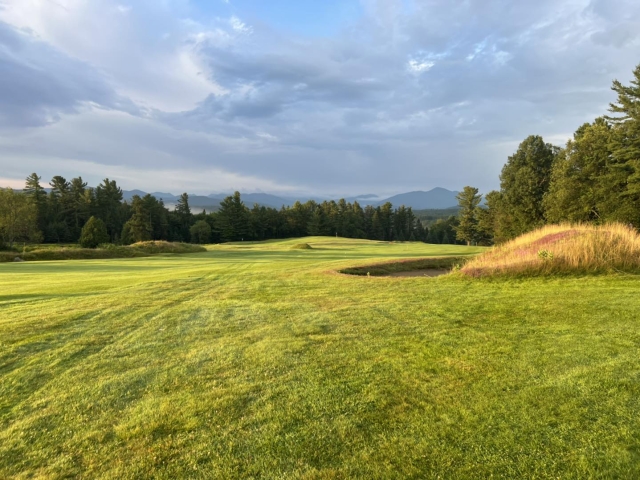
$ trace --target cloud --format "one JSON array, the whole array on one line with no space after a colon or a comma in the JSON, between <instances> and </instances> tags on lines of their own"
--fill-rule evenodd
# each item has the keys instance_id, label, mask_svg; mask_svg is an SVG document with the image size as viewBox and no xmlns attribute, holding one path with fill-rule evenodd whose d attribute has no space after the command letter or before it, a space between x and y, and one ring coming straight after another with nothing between
<instances>
[{"instance_id":1,"label":"cloud","mask_svg":"<svg viewBox=\"0 0 640 480\"><path fill-rule=\"evenodd\" d=\"M17 30L11 26L0 22L0 72L0 114L0 127L15 128L46 125L57 121L63 113L77 113L91 104L106 108L117 109L137 114L140 110L129 100L117 94L102 74L90 66L65 55L52 48L47 44L40 41L31 33Z\"/></svg>"},{"instance_id":2,"label":"cloud","mask_svg":"<svg viewBox=\"0 0 640 480\"><path fill-rule=\"evenodd\" d=\"M613 96L609 88L614 77L628 83L640 43L640 4L633 0L541 0L534 2L445 0L361 0L362 14L337 33L315 36L292 35L283 25L273 25L240 5L215 5L185 0L115 2L108 0L57 0L58 4L33 0L7 0L0 14L0 112L0 128L12 128L12 134L0 135L0 165L6 178L22 178L26 174L9 163L19 154L23 165L37 164L51 174L63 159L73 159L75 169L86 163L86 171L133 172L160 182L174 182L178 192L187 184L208 193L197 171L209 172L219 180L237 184L270 190L349 193L383 193L439 186L458 188L468 184L487 190L496 187L500 167L528 134L541 134L559 143L584 122L604 113ZM173 172L165 181L153 172ZM175 164L184 169L185 175L174 174Z\"/></svg>"}]
</instances>

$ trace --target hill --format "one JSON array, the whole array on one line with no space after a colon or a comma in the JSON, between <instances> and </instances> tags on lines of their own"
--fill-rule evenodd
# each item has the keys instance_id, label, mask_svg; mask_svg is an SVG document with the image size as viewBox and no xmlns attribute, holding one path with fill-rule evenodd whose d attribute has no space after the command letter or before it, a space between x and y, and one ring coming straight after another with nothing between
<instances>
[{"instance_id":1,"label":"hill","mask_svg":"<svg viewBox=\"0 0 640 480\"><path fill-rule=\"evenodd\" d=\"M376 203L380 205L390 201L394 206L404 205L418 210L431 209L446 209L453 208L458 204L456 196L459 192L449 190L442 188L435 188L429 191L417 191L396 195Z\"/></svg>"},{"instance_id":2,"label":"hill","mask_svg":"<svg viewBox=\"0 0 640 480\"><path fill-rule=\"evenodd\" d=\"M618 224L610 224L602 226L582 225L549 225L519 237L482 254L465 265L461 270L463 274L475 277L493 275L545 275L571 273L635 272L640 270L640 236L635 229L626 225Z\"/></svg>"}]
</instances>

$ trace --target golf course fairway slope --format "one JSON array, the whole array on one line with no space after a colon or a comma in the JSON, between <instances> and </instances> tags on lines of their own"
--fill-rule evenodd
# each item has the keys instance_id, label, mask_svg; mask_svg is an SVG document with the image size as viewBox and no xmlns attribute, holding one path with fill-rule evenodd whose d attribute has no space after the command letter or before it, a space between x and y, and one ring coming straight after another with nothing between
<instances>
[{"instance_id":1,"label":"golf course fairway slope","mask_svg":"<svg viewBox=\"0 0 640 480\"><path fill-rule=\"evenodd\" d=\"M207 478L314 479L489 478L639 478L640 471L640 276L623 274L524 278L476 278L460 275L397 278L342 275L338 270L411 258L475 255L483 248L311 237L302 239L208 246L205 253L123 259L9 263L0 265L0 478L190 479Z\"/></svg>"}]
</instances>

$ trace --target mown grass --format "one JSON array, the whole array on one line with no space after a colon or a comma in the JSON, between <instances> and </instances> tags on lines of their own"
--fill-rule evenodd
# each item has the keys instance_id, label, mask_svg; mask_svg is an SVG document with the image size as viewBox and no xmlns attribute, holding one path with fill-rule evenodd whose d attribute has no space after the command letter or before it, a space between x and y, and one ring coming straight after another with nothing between
<instances>
[{"instance_id":1,"label":"mown grass","mask_svg":"<svg viewBox=\"0 0 640 480\"><path fill-rule=\"evenodd\" d=\"M108 259L142 257L159 254L176 254L206 252L205 248L198 245L160 241L141 242L126 246L106 245L102 248L90 249L73 246L54 247L49 245L33 249L25 249L21 252L9 251L0 252L0 262L13 262L17 258L26 261L78 260L87 259Z\"/></svg>"},{"instance_id":2,"label":"mown grass","mask_svg":"<svg viewBox=\"0 0 640 480\"><path fill-rule=\"evenodd\" d=\"M578 224L548 225L505 243L473 259L462 268L462 273L470 276L511 275L529 276L536 275L585 274L619 272L640 273L640 236L634 228L626 225L616 223L601 225Z\"/></svg>"},{"instance_id":3,"label":"mown grass","mask_svg":"<svg viewBox=\"0 0 640 480\"><path fill-rule=\"evenodd\" d=\"M8 264L0 265L0 478L490 478L637 478L640 473L640 319L639 277L622 275L521 279L479 279L451 276L435 278L368 278L337 274L337 270L399 259L469 255L481 251L473 248L309 238L310 251L289 250L294 241L212 246L207 253L110 260Z\"/></svg>"}]
</instances>

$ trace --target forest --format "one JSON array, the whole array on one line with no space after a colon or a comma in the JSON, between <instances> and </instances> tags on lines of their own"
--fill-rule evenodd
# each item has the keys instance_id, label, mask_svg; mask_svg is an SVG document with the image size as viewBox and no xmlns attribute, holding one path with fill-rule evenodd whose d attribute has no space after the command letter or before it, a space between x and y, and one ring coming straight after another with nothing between
<instances>
[{"instance_id":1,"label":"forest","mask_svg":"<svg viewBox=\"0 0 640 480\"><path fill-rule=\"evenodd\" d=\"M58 175L51 180L48 192L41 184L41 178L34 172L27 179L23 193L5 189L0 191L1 210L14 213L3 223L14 227L3 229L3 243L10 248L16 242L79 243L89 248L104 243L127 244L151 240L164 240L177 242L206 243L264 240L317 235L390 241L422 241L432 243L456 243L454 228L457 222L454 216L433 221L429 229L409 207L394 208L390 202L378 207L367 206L363 208L357 202L335 201L297 203L277 209L254 204L250 209L243 203L240 193L236 192L222 201L218 211L194 213L190 207L188 194L183 193L172 211L152 195L134 196L130 202L123 201L122 190L114 180L106 179L95 188L88 187L80 176L69 181Z\"/></svg>"},{"instance_id":2,"label":"forest","mask_svg":"<svg viewBox=\"0 0 640 480\"><path fill-rule=\"evenodd\" d=\"M467 186L458 197L460 205L459 224L456 228L457 238L468 243L501 243L546 224L569 223L584 223L597 224L620 222L639 228L640 224L640 64L633 70L633 78L628 86L615 79L611 88L617 95L617 101L610 104L609 113L579 127L563 149L545 142L541 136L533 135L525 139L503 167L500 177L500 190L485 194L485 205L480 206L481 196L477 188Z\"/></svg>"},{"instance_id":3,"label":"forest","mask_svg":"<svg viewBox=\"0 0 640 480\"><path fill-rule=\"evenodd\" d=\"M634 71L630 86L614 80L612 87L618 100L610 105L609 113L579 127L564 147L553 146L538 135L528 136L508 159L500 174L500 189L482 196L477 188L466 186L458 196L459 214L438 218L438 212L413 213L412 209L387 203L379 207L363 206L343 200L299 203L279 209L257 205L245 206L239 192L222 200L219 211L195 213L190 208L188 195L184 192L173 211L152 195L134 196L130 202L123 201L122 190L114 180L106 179L95 188L88 187L80 176L69 181L61 176L52 177L47 190L41 184L41 178L35 173L28 176L22 193L0 188L0 244L10 248L17 242L78 243L91 248L103 243L129 244L149 240L162 240L198 243L265 240L316 235L389 241L419 241L438 244L490 245L508 240L546 224L567 222L580 223L620 222L640 227L640 64Z\"/></svg>"}]
</instances>

